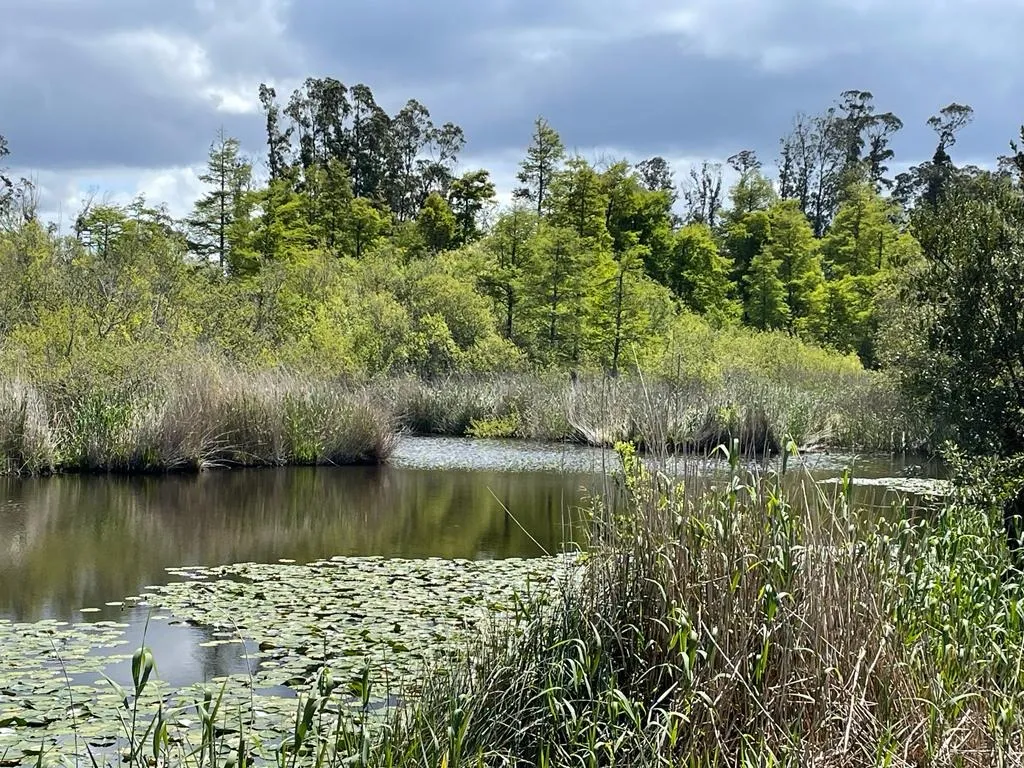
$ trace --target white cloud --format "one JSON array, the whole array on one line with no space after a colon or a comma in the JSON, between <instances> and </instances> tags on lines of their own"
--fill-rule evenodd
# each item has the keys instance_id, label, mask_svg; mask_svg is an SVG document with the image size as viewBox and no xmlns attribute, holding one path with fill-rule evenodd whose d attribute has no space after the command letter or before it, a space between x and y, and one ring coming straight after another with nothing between
<instances>
[{"instance_id":1,"label":"white cloud","mask_svg":"<svg viewBox=\"0 0 1024 768\"><path fill-rule=\"evenodd\" d=\"M194 203L204 193L204 185L198 178L203 169L195 166L159 169L78 169L68 172L33 172L23 169L12 169L12 176L28 178L35 185L40 217L65 229L72 224L76 215L89 203L125 205L142 196L149 205L158 206L164 205L171 216L181 218L190 212Z\"/></svg>"}]
</instances>

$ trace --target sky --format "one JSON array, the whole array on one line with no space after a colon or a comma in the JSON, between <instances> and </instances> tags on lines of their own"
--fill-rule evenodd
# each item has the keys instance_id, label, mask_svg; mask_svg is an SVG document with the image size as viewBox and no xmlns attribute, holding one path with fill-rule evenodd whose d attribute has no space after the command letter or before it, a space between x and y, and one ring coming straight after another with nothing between
<instances>
[{"instance_id":1,"label":"sky","mask_svg":"<svg viewBox=\"0 0 1024 768\"><path fill-rule=\"evenodd\" d=\"M592 159L665 156L681 177L699 159L722 160L740 149L753 148L772 170L779 138L787 132L797 111L819 113L848 88L870 90L880 111L894 111L907 125L893 146L904 165L927 157L935 146L926 119L951 101L973 105L976 121L962 133L954 159L986 165L1005 150L1024 120L1024 68L1020 68L1018 31L1024 27L1024 3L1014 0L357 0L1 0L0 19L0 133L10 141L9 169L36 182L43 214L64 222L90 197L121 203L140 193L182 216L203 189L198 177L217 129L238 137L247 153L264 162L263 126L256 94L262 81L286 95L307 76L332 76L347 84L365 83L392 114L410 97L428 106L435 123L456 122L466 131L464 167L489 167L503 197L509 193L535 118L543 114L559 132L568 148Z\"/></svg>"}]
</instances>

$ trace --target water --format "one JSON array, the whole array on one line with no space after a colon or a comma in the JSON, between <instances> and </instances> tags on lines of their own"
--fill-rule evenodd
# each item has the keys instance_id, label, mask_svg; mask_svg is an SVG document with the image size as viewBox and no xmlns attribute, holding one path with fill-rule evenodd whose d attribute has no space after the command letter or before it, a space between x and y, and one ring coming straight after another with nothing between
<instances>
[{"instance_id":1,"label":"water","mask_svg":"<svg viewBox=\"0 0 1024 768\"><path fill-rule=\"evenodd\" d=\"M145 637L158 659L161 678L177 686L245 670L245 651L237 646L202 647L211 635L205 628L171 624L173 617L108 604L144 592L147 585L168 582L166 567L294 560L301 563L341 554L482 559L555 553L574 540L573 521L586 492L601 489L603 468L616 466L614 455L598 449L516 442L418 438L404 440L391 462L383 467L300 468L214 472L193 476L128 478L88 476L0 480L0 619L28 622L51 618L71 622L113 620L128 623L127 635L134 648ZM856 460L858 474L867 477L934 473L934 468L917 468L883 459ZM811 473L818 478L833 477L852 462L849 456L823 456L809 458ZM883 489L864 489L862 499L883 506L889 499ZM127 670L113 670L114 677L125 682ZM99 608L99 612L81 613L82 608Z\"/></svg>"}]
</instances>

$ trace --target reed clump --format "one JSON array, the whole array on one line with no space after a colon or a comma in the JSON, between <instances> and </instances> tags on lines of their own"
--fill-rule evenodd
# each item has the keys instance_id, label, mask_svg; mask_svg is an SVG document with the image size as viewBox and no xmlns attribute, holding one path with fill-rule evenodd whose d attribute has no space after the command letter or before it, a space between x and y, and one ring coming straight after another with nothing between
<instances>
[{"instance_id":1,"label":"reed clump","mask_svg":"<svg viewBox=\"0 0 1024 768\"><path fill-rule=\"evenodd\" d=\"M496 631L469 652L465 663L435 676L417 705L404 711L376 745L377 766L405 753L432 765L827 766L964 766L1019 765L1024 755L1022 650L1024 630L1015 589L999 581L1007 559L992 511L965 494L954 499L933 519L912 523L902 516L886 523L851 507L848 485L831 494L800 491L784 478L742 476L734 449L732 481L697 495L645 469L631 448L623 448L625 505L595 507L593 548L578 573L564 582L559 600L526 610L519 626Z\"/></svg>"},{"instance_id":2,"label":"reed clump","mask_svg":"<svg viewBox=\"0 0 1024 768\"><path fill-rule=\"evenodd\" d=\"M780 453L790 441L802 447L901 452L927 447L926 428L903 411L901 400L880 375L862 370L784 378L737 368L725 377L713 379L634 375L611 378L603 375L523 374L513 376L453 377L439 380L399 379L367 385L373 399L392 412L405 432L423 435L506 437L572 442L607 447L619 442L633 442L649 450L704 453L737 439L744 454Z\"/></svg>"},{"instance_id":3,"label":"reed clump","mask_svg":"<svg viewBox=\"0 0 1024 768\"><path fill-rule=\"evenodd\" d=\"M341 385L283 372L250 372L219 366L173 368L150 379L115 382L66 381L43 389L8 381L0 384L0 441L7 473L62 471L141 473L203 470L207 468L366 463L384 461L396 446L396 434L389 415L371 404L367 397Z\"/></svg>"}]
</instances>

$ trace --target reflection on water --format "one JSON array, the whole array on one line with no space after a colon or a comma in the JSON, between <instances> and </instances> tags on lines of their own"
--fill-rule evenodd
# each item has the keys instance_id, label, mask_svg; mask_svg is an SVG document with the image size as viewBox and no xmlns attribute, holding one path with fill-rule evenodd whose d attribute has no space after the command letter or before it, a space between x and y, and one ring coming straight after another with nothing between
<instances>
[{"instance_id":1,"label":"reflection on water","mask_svg":"<svg viewBox=\"0 0 1024 768\"><path fill-rule=\"evenodd\" d=\"M212 472L197 476L145 477L68 476L32 479L0 479L0 620L29 621L50 618L72 621L116 620L128 623L129 648L138 647L146 624L147 609L104 605L145 591L147 585L167 582L166 567L292 560L306 562L336 555L431 556L475 559L541 555L578 540L571 525L586 489L600 490L603 470L616 467L613 453L594 449L498 441L406 439L391 464L381 467L301 468ZM162 679L177 685L246 669L240 646L203 647L209 638L206 628L172 626L166 617L150 623L146 640L156 651ZM885 460L857 461L859 475L934 474L934 468L913 469ZM850 457L814 457L810 468L817 478L831 477L850 462ZM886 507L894 498L882 488L858 489L859 503ZM84 607L101 608L97 613L80 614Z\"/></svg>"},{"instance_id":2,"label":"reflection on water","mask_svg":"<svg viewBox=\"0 0 1024 768\"><path fill-rule=\"evenodd\" d=\"M570 507L580 502L581 488L595 478L542 472L524 474L460 470L437 471L384 467L348 467L240 471L167 478L128 478L73 476L0 482L0 616L21 620L81 618L76 611L139 593L147 585L166 581L165 567L292 559L303 562L336 555L439 556L454 558L493 558L536 555L556 550L569 538Z\"/></svg>"}]
</instances>

